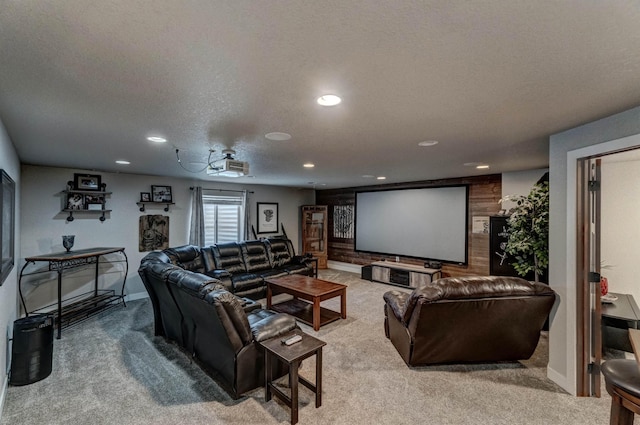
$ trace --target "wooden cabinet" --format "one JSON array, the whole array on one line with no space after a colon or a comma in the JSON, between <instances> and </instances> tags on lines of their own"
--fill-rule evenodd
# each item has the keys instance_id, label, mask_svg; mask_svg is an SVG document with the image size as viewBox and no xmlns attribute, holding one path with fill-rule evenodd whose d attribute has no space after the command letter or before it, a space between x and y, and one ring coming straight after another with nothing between
<instances>
[{"instance_id":1,"label":"wooden cabinet","mask_svg":"<svg viewBox=\"0 0 640 425\"><path fill-rule=\"evenodd\" d=\"M302 245L303 254L309 253L318 259L318 268L323 269L327 269L327 215L328 207L320 205L308 205L301 207L302 217L301 223Z\"/></svg>"}]
</instances>

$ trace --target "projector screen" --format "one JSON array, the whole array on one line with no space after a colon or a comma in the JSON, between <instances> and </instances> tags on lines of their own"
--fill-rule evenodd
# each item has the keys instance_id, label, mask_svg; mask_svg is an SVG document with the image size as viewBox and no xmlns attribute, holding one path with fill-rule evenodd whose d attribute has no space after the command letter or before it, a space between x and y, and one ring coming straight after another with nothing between
<instances>
[{"instance_id":1,"label":"projector screen","mask_svg":"<svg viewBox=\"0 0 640 425\"><path fill-rule=\"evenodd\" d=\"M356 197L355 250L365 252L398 256L407 256L459 264L467 264L468 204L468 186L433 187L427 188L357 192Z\"/></svg>"}]
</instances>

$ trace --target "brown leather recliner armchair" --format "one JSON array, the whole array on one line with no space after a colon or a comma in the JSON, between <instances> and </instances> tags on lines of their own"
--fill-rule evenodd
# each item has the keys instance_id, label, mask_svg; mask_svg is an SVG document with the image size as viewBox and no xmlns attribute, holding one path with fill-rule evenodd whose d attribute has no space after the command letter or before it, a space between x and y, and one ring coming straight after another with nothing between
<instances>
[{"instance_id":1,"label":"brown leather recliner armchair","mask_svg":"<svg viewBox=\"0 0 640 425\"><path fill-rule=\"evenodd\" d=\"M512 361L526 359L532 355L538 343L541 330L555 301L555 293L549 286L515 277L476 276L461 278L445 278L420 286L410 293L395 290L384 293L385 333L408 366L449 363Z\"/></svg>"}]
</instances>

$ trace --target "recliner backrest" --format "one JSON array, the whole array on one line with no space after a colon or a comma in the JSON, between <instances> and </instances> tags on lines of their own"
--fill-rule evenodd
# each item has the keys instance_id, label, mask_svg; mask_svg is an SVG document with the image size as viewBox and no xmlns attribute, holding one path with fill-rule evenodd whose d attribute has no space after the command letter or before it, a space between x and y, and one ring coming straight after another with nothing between
<instances>
[{"instance_id":1,"label":"recliner backrest","mask_svg":"<svg viewBox=\"0 0 640 425\"><path fill-rule=\"evenodd\" d=\"M246 273L246 268L240 245L236 242L230 242L226 243L218 244L211 247L213 253L216 269L224 269L233 274L242 273Z\"/></svg>"},{"instance_id":2,"label":"recliner backrest","mask_svg":"<svg viewBox=\"0 0 640 425\"><path fill-rule=\"evenodd\" d=\"M238 352L242 347L251 342L253 338L246 312L243 309L237 297L225 290L217 290L209 293L205 296L205 301L213 305L219 319L220 320L235 351Z\"/></svg>"},{"instance_id":3,"label":"recliner backrest","mask_svg":"<svg viewBox=\"0 0 640 425\"><path fill-rule=\"evenodd\" d=\"M271 259L264 242L259 240L252 241L247 241L240 243L247 272L253 272L271 269L272 267Z\"/></svg>"},{"instance_id":4,"label":"recliner backrest","mask_svg":"<svg viewBox=\"0 0 640 425\"><path fill-rule=\"evenodd\" d=\"M204 272L204 266L200 249L200 247L193 245L186 245L167 249L163 251L169 258L172 263L186 270L200 272Z\"/></svg>"},{"instance_id":5,"label":"recliner backrest","mask_svg":"<svg viewBox=\"0 0 640 425\"><path fill-rule=\"evenodd\" d=\"M290 264L294 255L293 248L291 241L287 239L266 239L265 242L268 248L268 252L270 256L270 260L273 267L282 267Z\"/></svg>"},{"instance_id":6,"label":"recliner backrest","mask_svg":"<svg viewBox=\"0 0 640 425\"><path fill-rule=\"evenodd\" d=\"M425 304L442 301L465 300L488 298L497 298L542 295L552 295L556 294L547 285L537 282L530 282L519 277L477 276L470 276L458 278L454 277L439 279L431 283L422 284L412 292L406 304L403 317L403 321L407 323L417 303Z\"/></svg>"}]
</instances>

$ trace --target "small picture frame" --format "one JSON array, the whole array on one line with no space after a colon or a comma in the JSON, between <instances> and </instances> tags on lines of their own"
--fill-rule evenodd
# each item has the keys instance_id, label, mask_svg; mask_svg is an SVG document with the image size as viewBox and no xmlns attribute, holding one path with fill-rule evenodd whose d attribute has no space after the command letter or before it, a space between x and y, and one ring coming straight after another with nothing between
<instances>
[{"instance_id":1,"label":"small picture frame","mask_svg":"<svg viewBox=\"0 0 640 425\"><path fill-rule=\"evenodd\" d=\"M85 205L89 205L96 204L101 205L105 203L105 200L104 195L100 195L96 194L97 195L90 194L86 194L85 193L84 198Z\"/></svg>"},{"instance_id":2,"label":"small picture frame","mask_svg":"<svg viewBox=\"0 0 640 425\"><path fill-rule=\"evenodd\" d=\"M74 188L77 190L100 191L103 190L101 179L101 175L84 174L76 173L74 175Z\"/></svg>"},{"instance_id":3,"label":"small picture frame","mask_svg":"<svg viewBox=\"0 0 640 425\"><path fill-rule=\"evenodd\" d=\"M140 202L151 202L151 196L150 192L141 192L140 195Z\"/></svg>"},{"instance_id":4,"label":"small picture frame","mask_svg":"<svg viewBox=\"0 0 640 425\"><path fill-rule=\"evenodd\" d=\"M66 210L81 210L85 208L84 196L80 193L68 193L67 195Z\"/></svg>"},{"instance_id":5,"label":"small picture frame","mask_svg":"<svg viewBox=\"0 0 640 425\"><path fill-rule=\"evenodd\" d=\"M153 202L168 203L172 203L172 197L171 186L167 186L151 185L151 196Z\"/></svg>"},{"instance_id":6,"label":"small picture frame","mask_svg":"<svg viewBox=\"0 0 640 425\"><path fill-rule=\"evenodd\" d=\"M271 233L278 233L278 203L257 203L257 222L258 234Z\"/></svg>"}]
</instances>

